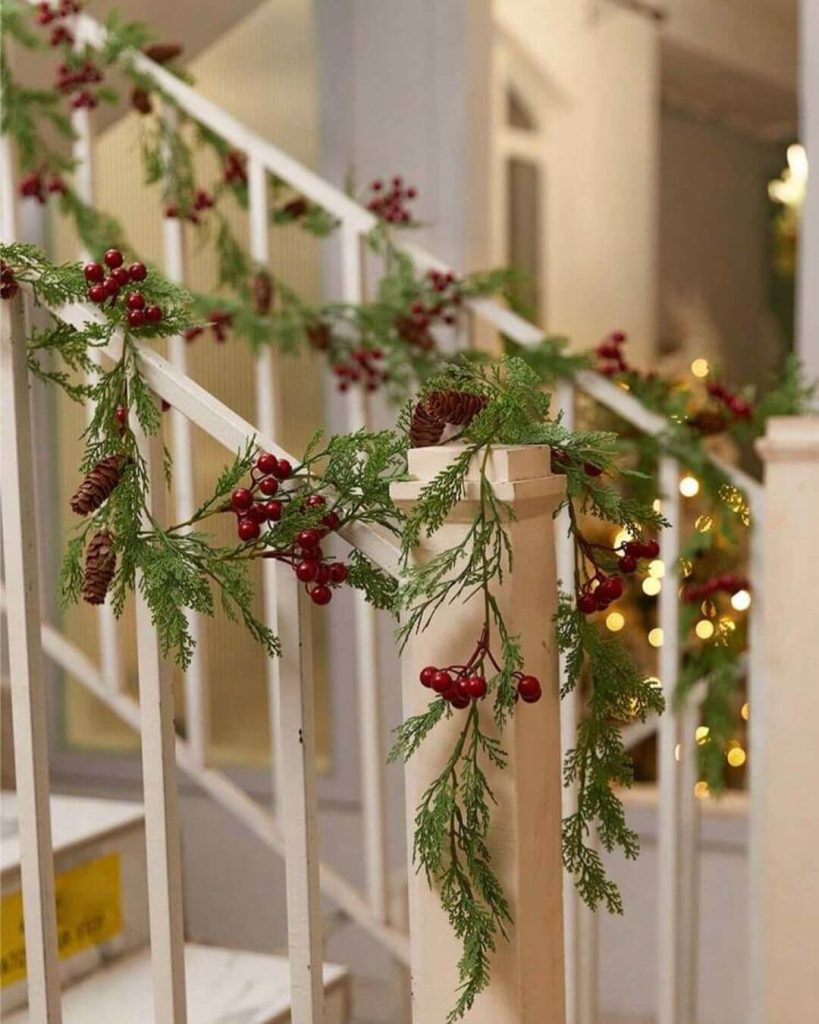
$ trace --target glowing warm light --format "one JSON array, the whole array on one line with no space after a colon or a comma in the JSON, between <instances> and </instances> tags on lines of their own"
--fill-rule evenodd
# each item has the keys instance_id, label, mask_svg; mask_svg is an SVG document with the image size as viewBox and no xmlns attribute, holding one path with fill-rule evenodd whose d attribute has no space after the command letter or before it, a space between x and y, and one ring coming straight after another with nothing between
<instances>
[{"instance_id":1,"label":"glowing warm light","mask_svg":"<svg viewBox=\"0 0 819 1024\"><path fill-rule=\"evenodd\" d=\"M722 617L719 622L719 626L722 633L733 633L736 629L736 623L728 617Z\"/></svg>"},{"instance_id":2,"label":"glowing warm light","mask_svg":"<svg viewBox=\"0 0 819 1024\"><path fill-rule=\"evenodd\" d=\"M715 629L714 625L709 619L700 619L695 626L695 632L698 637L703 640L709 639L714 635Z\"/></svg>"},{"instance_id":3,"label":"glowing warm light","mask_svg":"<svg viewBox=\"0 0 819 1024\"><path fill-rule=\"evenodd\" d=\"M807 153L802 145L797 143L789 146L787 152L787 167L781 174L779 178L768 183L768 192L771 200L798 211L804 203L809 172Z\"/></svg>"},{"instance_id":4,"label":"glowing warm light","mask_svg":"<svg viewBox=\"0 0 819 1024\"><path fill-rule=\"evenodd\" d=\"M675 760L679 762L681 755L681 744L675 744L674 754Z\"/></svg>"},{"instance_id":5,"label":"glowing warm light","mask_svg":"<svg viewBox=\"0 0 819 1024\"><path fill-rule=\"evenodd\" d=\"M685 497L693 497L697 495L700 489L699 481L694 477L690 475L686 475L680 480L679 487L680 493Z\"/></svg>"},{"instance_id":6,"label":"glowing warm light","mask_svg":"<svg viewBox=\"0 0 819 1024\"><path fill-rule=\"evenodd\" d=\"M608 629L613 632L618 632L624 628L625 622L624 616L618 612L612 612L607 617L605 621Z\"/></svg>"},{"instance_id":7,"label":"glowing warm light","mask_svg":"<svg viewBox=\"0 0 819 1024\"><path fill-rule=\"evenodd\" d=\"M660 579L664 577L665 573L665 563L660 559L656 559L651 561L648 568L648 573L650 577Z\"/></svg>"},{"instance_id":8,"label":"glowing warm light","mask_svg":"<svg viewBox=\"0 0 819 1024\"><path fill-rule=\"evenodd\" d=\"M622 545L633 539L633 533L627 529L623 528L616 533L613 540L613 547L618 548Z\"/></svg>"},{"instance_id":9,"label":"glowing warm light","mask_svg":"<svg viewBox=\"0 0 819 1024\"><path fill-rule=\"evenodd\" d=\"M701 603L701 609L702 615L708 618L712 618L716 616L717 612L717 608L713 601L710 600L706 600Z\"/></svg>"},{"instance_id":10,"label":"glowing warm light","mask_svg":"<svg viewBox=\"0 0 819 1024\"><path fill-rule=\"evenodd\" d=\"M707 782L703 780L699 780L694 787L694 794L697 799L707 799L710 795L710 789Z\"/></svg>"},{"instance_id":11,"label":"glowing warm light","mask_svg":"<svg viewBox=\"0 0 819 1024\"><path fill-rule=\"evenodd\" d=\"M684 578L690 576L693 571L693 563L688 559L681 557L678 561L678 568L680 576Z\"/></svg>"},{"instance_id":12,"label":"glowing warm light","mask_svg":"<svg viewBox=\"0 0 819 1024\"><path fill-rule=\"evenodd\" d=\"M750 706L747 702L742 705L740 713L743 720L748 721L750 714Z\"/></svg>"},{"instance_id":13,"label":"glowing warm light","mask_svg":"<svg viewBox=\"0 0 819 1024\"><path fill-rule=\"evenodd\" d=\"M713 525L713 521L711 515L703 514L698 517L695 522L695 528L700 532L704 533L710 531Z\"/></svg>"},{"instance_id":14,"label":"glowing warm light","mask_svg":"<svg viewBox=\"0 0 819 1024\"><path fill-rule=\"evenodd\" d=\"M710 365L706 359L702 358L696 358L691 364L690 368L693 375L698 378L703 378L707 377L710 371Z\"/></svg>"},{"instance_id":15,"label":"glowing warm light","mask_svg":"<svg viewBox=\"0 0 819 1024\"><path fill-rule=\"evenodd\" d=\"M644 593L648 596L655 596L659 594L662 588L662 584L660 579L653 577L648 577L643 580L641 587Z\"/></svg>"},{"instance_id":16,"label":"glowing warm light","mask_svg":"<svg viewBox=\"0 0 819 1024\"><path fill-rule=\"evenodd\" d=\"M740 767L746 762L747 758L745 750L741 746L736 746L729 750L726 756L726 758L730 766L735 768Z\"/></svg>"},{"instance_id":17,"label":"glowing warm light","mask_svg":"<svg viewBox=\"0 0 819 1024\"><path fill-rule=\"evenodd\" d=\"M648 635L648 641L651 646L657 648L661 647L663 643L663 630L658 627L651 629Z\"/></svg>"},{"instance_id":18,"label":"glowing warm light","mask_svg":"<svg viewBox=\"0 0 819 1024\"><path fill-rule=\"evenodd\" d=\"M653 509L656 513L661 511L661 503L660 499L655 499L652 504Z\"/></svg>"},{"instance_id":19,"label":"glowing warm light","mask_svg":"<svg viewBox=\"0 0 819 1024\"><path fill-rule=\"evenodd\" d=\"M738 611L743 611L749 609L751 602L751 594L746 590L739 590L733 594L730 600L733 608Z\"/></svg>"},{"instance_id":20,"label":"glowing warm light","mask_svg":"<svg viewBox=\"0 0 819 1024\"><path fill-rule=\"evenodd\" d=\"M710 728L707 726L698 726L695 731L695 739L697 744L701 746L707 743L710 732Z\"/></svg>"},{"instance_id":21,"label":"glowing warm light","mask_svg":"<svg viewBox=\"0 0 819 1024\"><path fill-rule=\"evenodd\" d=\"M662 689L662 684L660 679L656 677L647 677L644 681L645 684L653 687L657 689Z\"/></svg>"}]
</instances>

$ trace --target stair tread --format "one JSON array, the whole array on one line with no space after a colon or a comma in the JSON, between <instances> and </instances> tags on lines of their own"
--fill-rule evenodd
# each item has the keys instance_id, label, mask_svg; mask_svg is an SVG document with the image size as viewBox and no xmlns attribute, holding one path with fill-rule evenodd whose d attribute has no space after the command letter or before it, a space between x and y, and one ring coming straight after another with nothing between
<instances>
[{"instance_id":1,"label":"stair tread","mask_svg":"<svg viewBox=\"0 0 819 1024\"><path fill-rule=\"evenodd\" d=\"M185 958L189 1021L193 1024L276 1024L289 1019L290 999L289 963L286 957L185 943ZM62 997L63 1024L86 1024L90 1021L115 1021L119 1024L154 1024L149 951L146 949L108 964L64 991ZM348 975L347 969L339 965L325 964L322 971L326 990L344 984ZM28 1008L23 1008L4 1018L6 1024L29 1024Z\"/></svg>"},{"instance_id":2,"label":"stair tread","mask_svg":"<svg viewBox=\"0 0 819 1024\"><path fill-rule=\"evenodd\" d=\"M52 795L49 800L51 819L53 848L56 854L69 847L93 840L142 821L144 814L141 804L131 801ZM20 865L20 852L16 793L4 791L0 795L0 869L4 872Z\"/></svg>"}]
</instances>

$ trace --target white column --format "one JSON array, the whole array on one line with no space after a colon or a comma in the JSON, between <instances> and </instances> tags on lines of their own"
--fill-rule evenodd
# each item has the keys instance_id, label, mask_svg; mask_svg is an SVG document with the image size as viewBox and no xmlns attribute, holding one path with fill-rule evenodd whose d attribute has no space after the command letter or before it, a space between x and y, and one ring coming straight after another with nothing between
<instances>
[{"instance_id":1,"label":"white column","mask_svg":"<svg viewBox=\"0 0 819 1024\"><path fill-rule=\"evenodd\" d=\"M813 789L819 774L819 747L814 736L819 715L819 689L816 666L816 631L819 602L819 555L815 535L815 510L819 505L819 418L815 417L771 418L765 438L757 444L765 465L766 504L763 539L765 550L776 555L765 560L765 571L758 585L766 597L762 625L765 639L763 651L764 685L750 694L753 762L750 901L751 913L751 1024L779 1024L816 1019L819 1003L819 802Z\"/></svg>"},{"instance_id":2,"label":"white column","mask_svg":"<svg viewBox=\"0 0 819 1024\"><path fill-rule=\"evenodd\" d=\"M816 183L819 178L819 6L815 0L801 0L800 49L801 80L800 85L800 126L801 142L806 148L811 165L807 199L804 209L799 241L798 313L796 347L810 379L819 378L819 290L815 287L819 275L819 196Z\"/></svg>"},{"instance_id":3,"label":"white column","mask_svg":"<svg viewBox=\"0 0 819 1024\"><path fill-rule=\"evenodd\" d=\"M544 689L540 703L518 706L501 739L511 758L505 771L486 767L489 784L497 798L489 841L494 866L509 898L514 920L508 943L501 936L491 962L491 982L468 1015L469 1024L564 1024L564 989L561 834L560 717L557 655L553 629L543 627L553 616L557 598L553 512L563 493L564 480L550 474L548 448L496 448L489 463L489 474L497 495L515 507L516 517L507 527L513 551L513 569L494 591L511 634L521 637L526 672L539 677ZM425 875L409 872L409 890L413 1019L416 1024L440 1021L456 1000L459 947L437 893L429 887ZM423 632L411 639L402 661L404 716L421 713L428 705L431 693L418 682L422 666L458 663L472 652L484 624L481 594L446 606ZM415 810L424 791L445 765L466 713L457 711L449 720L441 720L405 769L408 842L412 850ZM409 460L410 481L393 486L393 498L404 506L412 505L422 488L461 450L456 446L411 450ZM478 495L477 467L465 499L456 506L446 523L432 538L424 539L412 557L422 562L460 542L469 528ZM480 709L482 729L493 732L491 706L487 700Z\"/></svg>"}]
</instances>

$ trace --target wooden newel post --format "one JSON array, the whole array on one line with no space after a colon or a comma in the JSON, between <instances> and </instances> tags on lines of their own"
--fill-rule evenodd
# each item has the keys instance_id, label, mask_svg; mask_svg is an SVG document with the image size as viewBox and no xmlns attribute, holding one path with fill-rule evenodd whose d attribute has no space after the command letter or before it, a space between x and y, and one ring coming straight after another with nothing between
<instances>
[{"instance_id":1,"label":"wooden newel post","mask_svg":"<svg viewBox=\"0 0 819 1024\"><path fill-rule=\"evenodd\" d=\"M819 713L819 673L817 667L819 608L819 550L816 539L816 511L819 506L819 417L782 417L769 419L766 436L756 445L765 463L765 513L761 536L765 568L756 584L755 603L763 605L761 686L750 695L751 755L751 980L750 1018L753 1024L774 1024L815 1018L819 1011L819 804L814 791L819 772L819 743L815 740Z\"/></svg>"},{"instance_id":2,"label":"wooden newel post","mask_svg":"<svg viewBox=\"0 0 819 1024\"><path fill-rule=\"evenodd\" d=\"M501 937L491 965L491 983L465 1018L472 1024L564 1024L564 997L561 836L561 785L558 666L553 623L557 595L553 513L563 494L565 481L550 473L549 449L537 447L494 448L486 470L497 495L514 508L515 518L507 526L513 552L513 570L494 588L510 633L521 637L526 672L540 678L544 697L536 704L519 704L501 740L511 759L506 770L486 769L496 799L490 845L494 865L509 898L514 919L508 944ZM417 1024L441 1024L455 1000L460 949L435 891L430 891L425 876L409 873L413 1021ZM484 621L481 595L466 602L443 606L427 629L409 642L402 663L404 716L422 713L430 699L430 692L419 684L419 672L424 666L460 663L473 651ZM466 712L456 711L451 720L439 723L406 767L407 830L411 855L415 810L426 787L441 771ZM393 485L393 499L400 505L410 508L422 489L461 450L455 445L411 450L409 458L410 481ZM458 543L470 526L475 512L479 474L475 465L465 496L433 538L424 538L412 556L421 562ZM488 699L482 708L482 727L491 732L491 705Z\"/></svg>"}]
</instances>

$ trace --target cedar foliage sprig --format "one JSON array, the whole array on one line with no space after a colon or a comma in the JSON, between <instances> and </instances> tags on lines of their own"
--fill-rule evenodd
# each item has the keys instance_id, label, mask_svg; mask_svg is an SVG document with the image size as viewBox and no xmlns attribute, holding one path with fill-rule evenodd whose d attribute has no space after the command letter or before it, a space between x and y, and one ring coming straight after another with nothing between
<instances>
[{"instance_id":1,"label":"cedar foliage sprig","mask_svg":"<svg viewBox=\"0 0 819 1024\"><path fill-rule=\"evenodd\" d=\"M550 417L550 400L534 370L518 358L506 358L497 365L457 362L429 381L420 398L436 391L464 392L482 397L486 405L457 435L464 449L424 487L404 526L405 579L399 600L405 615L398 637L403 644L449 604L480 595L484 605L483 639L494 728L500 735L515 707L514 675L523 665L520 639L509 634L494 589L513 566L506 526L514 512L496 498L485 469L493 445L543 444L559 453L572 509L630 525L637 535L664 524L659 514L582 471L588 462L616 475L616 440L611 434L572 432ZM458 967L460 984L457 1000L447 1019L453 1023L467 1012L488 982L489 956L510 922L509 907L493 868L488 843L493 798L483 766L503 767L507 758L499 741L482 729L479 702L473 702L447 764L426 791L416 811L414 860L438 890L463 949ZM567 694L584 675L591 684L588 715L564 764L564 781L578 784L578 811L564 822L563 859L574 875L581 895L592 907L602 903L615 913L623 908L620 895L588 838L594 828L606 849L620 848L629 856L637 855L637 838L625 823L623 806L613 787L631 783L631 767L620 737L620 723L662 709L662 695L642 678L618 639L604 637L563 599L557 617L558 636L571 668L565 688ZM422 565L409 565L409 553L422 536L436 533L465 492L467 475L477 467L479 484L475 515L458 546L438 553ZM425 711L399 726L391 758L405 760L414 755L435 726L453 713L449 703L437 696ZM494 637L499 657L491 655ZM569 519L576 529L577 514Z\"/></svg>"}]
</instances>

